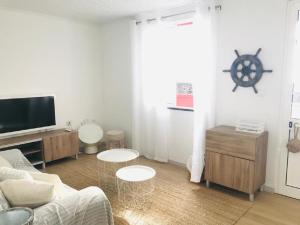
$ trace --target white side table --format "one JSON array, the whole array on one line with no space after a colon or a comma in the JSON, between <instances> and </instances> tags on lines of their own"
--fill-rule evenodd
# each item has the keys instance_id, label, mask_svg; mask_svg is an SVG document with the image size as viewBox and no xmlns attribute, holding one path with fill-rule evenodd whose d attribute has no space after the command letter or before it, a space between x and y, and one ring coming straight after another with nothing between
<instances>
[{"instance_id":1,"label":"white side table","mask_svg":"<svg viewBox=\"0 0 300 225\"><path fill-rule=\"evenodd\" d=\"M98 163L99 181L99 186L105 190L108 191L115 191L117 190L116 181L116 171L121 168L133 164L139 156L139 152L135 150L129 149L113 149L105 151L104 151L97 154Z\"/></svg>"},{"instance_id":2,"label":"white side table","mask_svg":"<svg viewBox=\"0 0 300 225\"><path fill-rule=\"evenodd\" d=\"M153 179L156 175L156 171L150 167L139 165L134 165L126 167L120 169L116 172L118 191L118 198L121 204L126 208L132 208L143 209L141 210L147 209L150 205L152 201L152 197L155 187Z\"/></svg>"}]
</instances>

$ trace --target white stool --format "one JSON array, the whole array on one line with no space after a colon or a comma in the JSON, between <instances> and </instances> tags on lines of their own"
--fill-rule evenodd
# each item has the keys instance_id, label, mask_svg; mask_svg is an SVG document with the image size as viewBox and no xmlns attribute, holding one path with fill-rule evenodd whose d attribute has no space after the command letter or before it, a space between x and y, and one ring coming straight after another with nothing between
<instances>
[{"instance_id":1,"label":"white stool","mask_svg":"<svg viewBox=\"0 0 300 225\"><path fill-rule=\"evenodd\" d=\"M156 171L152 168L146 166L138 165L134 165L126 167L120 169L116 172L118 191L118 198L120 203L126 208L133 208L145 210L145 209L149 208L152 202L152 197L155 187L153 179L156 175Z\"/></svg>"},{"instance_id":2,"label":"white stool","mask_svg":"<svg viewBox=\"0 0 300 225\"><path fill-rule=\"evenodd\" d=\"M120 130L111 130L106 132L106 144L108 149L119 148L125 148L125 135L124 131Z\"/></svg>"}]
</instances>

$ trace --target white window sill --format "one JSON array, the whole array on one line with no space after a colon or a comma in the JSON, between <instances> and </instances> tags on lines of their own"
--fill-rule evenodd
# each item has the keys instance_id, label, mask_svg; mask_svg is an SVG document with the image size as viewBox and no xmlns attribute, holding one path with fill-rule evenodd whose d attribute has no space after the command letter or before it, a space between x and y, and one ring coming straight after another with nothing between
<instances>
[{"instance_id":1,"label":"white window sill","mask_svg":"<svg viewBox=\"0 0 300 225\"><path fill-rule=\"evenodd\" d=\"M187 111L193 112L195 110L193 108L189 107L183 107L177 106L173 105L175 106L170 105L166 107L171 110Z\"/></svg>"}]
</instances>

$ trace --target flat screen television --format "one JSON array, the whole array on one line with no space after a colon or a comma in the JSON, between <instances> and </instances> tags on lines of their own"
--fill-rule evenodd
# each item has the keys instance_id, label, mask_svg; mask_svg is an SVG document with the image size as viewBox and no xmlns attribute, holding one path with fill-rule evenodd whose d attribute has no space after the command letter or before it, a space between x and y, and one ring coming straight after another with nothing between
<instances>
[{"instance_id":1,"label":"flat screen television","mask_svg":"<svg viewBox=\"0 0 300 225\"><path fill-rule=\"evenodd\" d=\"M49 127L56 125L54 96L42 96L38 97L11 98L0 99L0 136L14 133L20 133L24 131L31 131Z\"/></svg>"}]
</instances>

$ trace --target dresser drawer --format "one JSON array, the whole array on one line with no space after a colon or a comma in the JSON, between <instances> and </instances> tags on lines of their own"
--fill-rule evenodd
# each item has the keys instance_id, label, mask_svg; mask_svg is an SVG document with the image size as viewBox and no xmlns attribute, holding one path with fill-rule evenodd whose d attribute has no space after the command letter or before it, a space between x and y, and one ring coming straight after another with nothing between
<instances>
[{"instance_id":1,"label":"dresser drawer","mask_svg":"<svg viewBox=\"0 0 300 225\"><path fill-rule=\"evenodd\" d=\"M253 183L255 164L253 161L234 157L217 153L211 152L206 152L206 160L205 175L205 179L211 182L226 186L246 193L253 193L254 184Z\"/></svg>"},{"instance_id":2,"label":"dresser drawer","mask_svg":"<svg viewBox=\"0 0 300 225\"><path fill-rule=\"evenodd\" d=\"M247 135L240 134L236 134L221 132L217 132L210 130L208 130L206 134L206 151L210 151L218 153L221 153L226 155L233 156L250 160L254 160L255 159L256 147L256 143L257 139L254 137Z\"/></svg>"}]
</instances>

